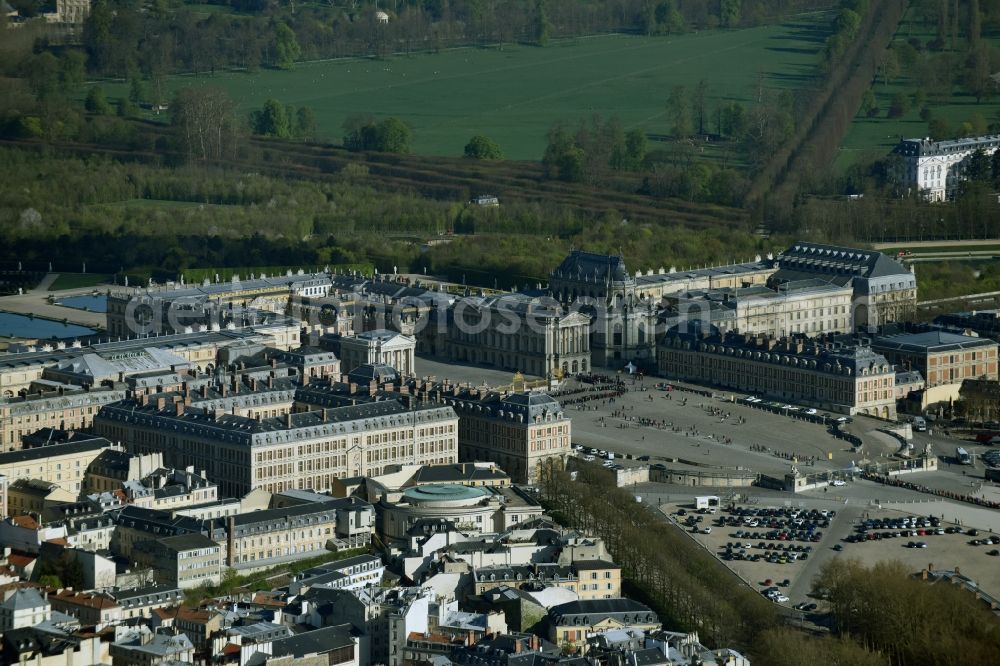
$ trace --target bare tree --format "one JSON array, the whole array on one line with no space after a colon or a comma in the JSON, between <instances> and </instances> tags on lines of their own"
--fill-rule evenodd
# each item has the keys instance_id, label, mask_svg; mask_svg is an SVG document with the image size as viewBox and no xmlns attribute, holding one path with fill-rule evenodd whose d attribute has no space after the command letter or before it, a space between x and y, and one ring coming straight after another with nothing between
<instances>
[{"instance_id":1,"label":"bare tree","mask_svg":"<svg viewBox=\"0 0 1000 666\"><path fill-rule=\"evenodd\" d=\"M172 104L172 124L176 128L178 140L189 159L206 160L221 159L235 155L242 129L235 115L235 104L225 90L215 87L189 87L178 91Z\"/></svg>"}]
</instances>

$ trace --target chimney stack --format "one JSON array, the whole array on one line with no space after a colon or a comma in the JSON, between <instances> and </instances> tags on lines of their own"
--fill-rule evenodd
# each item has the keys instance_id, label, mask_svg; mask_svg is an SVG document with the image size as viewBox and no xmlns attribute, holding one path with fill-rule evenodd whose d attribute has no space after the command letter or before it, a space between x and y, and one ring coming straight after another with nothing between
<instances>
[{"instance_id":1,"label":"chimney stack","mask_svg":"<svg viewBox=\"0 0 1000 666\"><path fill-rule=\"evenodd\" d=\"M161 411L165 409L166 403L166 399L163 397L158 397L157 400L157 410Z\"/></svg>"},{"instance_id":2,"label":"chimney stack","mask_svg":"<svg viewBox=\"0 0 1000 666\"><path fill-rule=\"evenodd\" d=\"M302 380L301 382L302 386L307 386L309 383L310 379L310 375L303 373L302 376Z\"/></svg>"}]
</instances>

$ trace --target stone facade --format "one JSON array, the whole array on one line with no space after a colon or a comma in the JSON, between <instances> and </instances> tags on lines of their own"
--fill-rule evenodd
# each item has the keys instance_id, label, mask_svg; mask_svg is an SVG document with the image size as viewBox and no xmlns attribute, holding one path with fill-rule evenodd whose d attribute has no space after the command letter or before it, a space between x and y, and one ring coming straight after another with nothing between
<instances>
[{"instance_id":1,"label":"stone facade","mask_svg":"<svg viewBox=\"0 0 1000 666\"><path fill-rule=\"evenodd\" d=\"M590 317L580 312L569 312L550 299L530 294L505 294L498 296L461 298L444 311L434 310L431 317L418 328L419 349L424 353L452 362L480 364L540 377L590 371L591 354L589 334Z\"/></svg>"},{"instance_id":2,"label":"stone facade","mask_svg":"<svg viewBox=\"0 0 1000 666\"><path fill-rule=\"evenodd\" d=\"M300 488L330 490L334 478L381 474L388 466L421 462L458 462L458 419L451 407L415 405L411 410L395 399L366 404L288 414L283 417L256 419L184 408L183 402L165 406L128 401L105 407L95 420L95 430L127 444L129 450L139 453L163 452L165 464L176 467L194 466L216 481L223 496L241 496L258 487L271 492Z\"/></svg>"},{"instance_id":3,"label":"stone facade","mask_svg":"<svg viewBox=\"0 0 1000 666\"><path fill-rule=\"evenodd\" d=\"M1000 134L941 141L933 141L929 138L902 140L893 151L902 161L899 175L904 186L930 201L942 201L952 198L965 178L965 170L970 158L975 151L979 150L989 156L995 152L1000 144Z\"/></svg>"},{"instance_id":4,"label":"stone facade","mask_svg":"<svg viewBox=\"0 0 1000 666\"><path fill-rule=\"evenodd\" d=\"M590 343L592 366L600 368L621 366L631 361L653 364L655 315L654 300L637 289L637 280L626 272L624 259L619 256L606 256L575 250L551 273L549 289L557 300L566 307L572 307L592 317Z\"/></svg>"},{"instance_id":5,"label":"stone facade","mask_svg":"<svg viewBox=\"0 0 1000 666\"><path fill-rule=\"evenodd\" d=\"M940 331L927 331L876 337L872 342L872 348L883 355L891 362L909 370L919 371L928 389L947 384L960 384L967 379L997 380L998 376L997 358L998 344L992 339L961 335Z\"/></svg>"},{"instance_id":6,"label":"stone facade","mask_svg":"<svg viewBox=\"0 0 1000 666\"><path fill-rule=\"evenodd\" d=\"M885 357L860 344L853 346L838 342L797 338L778 339L727 334L684 332L673 329L664 336L658 351L658 368L661 376L717 386L750 393L757 393L845 414L866 414L888 419L896 419L895 387L895 370Z\"/></svg>"},{"instance_id":7,"label":"stone facade","mask_svg":"<svg viewBox=\"0 0 1000 666\"><path fill-rule=\"evenodd\" d=\"M415 356L416 340L412 337L384 329L379 329L365 332L353 337L344 337L339 340L339 351L341 366L345 372L349 372L364 364L379 364L391 366L403 377L415 374Z\"/></svg>"}]
</instances>

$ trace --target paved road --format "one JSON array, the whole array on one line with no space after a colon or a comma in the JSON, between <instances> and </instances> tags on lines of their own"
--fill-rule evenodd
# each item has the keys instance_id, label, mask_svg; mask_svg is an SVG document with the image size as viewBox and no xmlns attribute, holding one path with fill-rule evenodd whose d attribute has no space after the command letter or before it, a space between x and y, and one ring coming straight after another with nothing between
<instances>
[{"instance_id":1,"label":"paved road","mask_svg":"<svg viewBox=\"0 0 1000 666\"><path fill-rule=\"evenodd\" d=\"M944 240L922 241L873 243L872 247L877 250L883 250L889 248L911 248L909 249L932 247L970 246L989 245L995 245L1000 244L1000 239L982 239L978 240Z\"/></svg>"},{"instance_id":2,"label":"paved road","mask_svg":"<svg viewBox=\"0 0 1000 666\"><path fill-rule=\"evenodd\" d=\"M823 539L814 546L814 551L785 593L789 598L789 604L793 605L810 600L808 596L816 577L824 565L840 554L833 550L833 546L838 543L853 531L854 525L864 512L864 507L857 504L848 504L836 507L837 515L823 535Z\"/></svg>"},{"instance_id":3,"label":"paved road","mask_svg":"<svg viewBox=\"0 0 1000 666\"><path fill-rule=\"evenodd\" d=\"M91 287L63 290L51 292L47 289L58 278L59 274L49 273L34 289L19 295L11 295L0 297L0 310L18 314L33 314L38 317L58 321L66 320L70 323L77 324L92 328L104 329L106 324L106 315L47 303L47 298L51 295L65 297L93 293L96 287ZM103 285L96 288L100 291L107 287Z\"/></svg>"}]
</instances>

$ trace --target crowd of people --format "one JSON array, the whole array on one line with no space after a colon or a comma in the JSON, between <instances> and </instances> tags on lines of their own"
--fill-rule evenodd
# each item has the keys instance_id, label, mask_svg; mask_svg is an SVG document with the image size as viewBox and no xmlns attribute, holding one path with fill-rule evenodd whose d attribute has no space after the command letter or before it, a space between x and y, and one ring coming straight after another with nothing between
<instances>
[{"instance_id":1,"label":"crowd of people","mask_svg":"<svg viewBox=\"0 0 1000 666\"><path fill-rule=\"evenodd\" d=\"M1000 502L989 500L964 493L932 488L919 484L903 480L897 477L869 472L863 472L860 477L888 486L902 488L933 495L947 499L963 502L991 509L1000 509Z\"/></svg>"}]
</instances>

